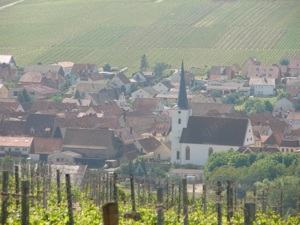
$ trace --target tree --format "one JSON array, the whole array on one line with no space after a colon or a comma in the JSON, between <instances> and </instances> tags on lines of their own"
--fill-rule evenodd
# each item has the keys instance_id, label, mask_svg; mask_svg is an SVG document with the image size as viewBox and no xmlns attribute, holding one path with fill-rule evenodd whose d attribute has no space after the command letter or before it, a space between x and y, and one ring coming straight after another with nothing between
<instances>
[{"instance_id":1,"label":"tree","mask_svg":"<svg viewBox=\"0 0 300 225\"><path fill-rule=\"evenodd\" d=\"M78 90L76 90L74 97L76 99L80 99L81 98L80 94Z\"/></svg>"},{"instance_id":2,"label":"tree","mask_svg":"<svg viewBox=\"0 0 300 225\"><path fill-rule=\"evenodd\" d=\"M140 61L140 70L143 71L147 70L148 66L147 58L145 54L143 54Z\"/></svg>"},{"instance_id":3,"label":"tree","mask_svg":"<svg viewBox=\"0 0 300 225\"><path fill-rule=\"evenodd\" d=\"M111 71L111 66L107 63L103 66L103 70L107 72Z\"/></svg>"},{"instance_id":4,"label":"tree","mask_svg":"<svg viewBox=\"0 0 300 225\"><path fill-rule=\"evenodd\" d=\"M20 103L31 102L32 100L32 98L28 93L26 89L24 89L20 92L19 92L18 96L18 100Z\"/></svg>"},{"instance_id":5,"label":"tree","mask_svg":"<svg viewBox=\"0 0 300 225\"><path fill-rule=\"evenodd\" d=\"M216 90L212 90L209 94L213 97L221 97L222 96L221 91Z\"/></svg>"},{"instance_id":6,"label":"tree","mask_svg":"<svg viewBox=\"0 0 300 225\"><path fill-rule=\"evenodd\" d=\"M126 94L126 88L123 84L120 89L122 91L120 92Z\"/></svg>"},{"instance_id":7,"label":"tree","mask_svg":"<svg viewBox=\"0 0 300 225\"><path fill-rule=\"evenodd\" d=\"M22 92L24 102L31 102L31 98L26 89L23 89Z\"/></svg>"},{"instance_id":8,"label":"tree","mask_svg":"<svg viewBox=\"0 0 300 225\"><path fill-rule=\"evenodd\" d=\"M164 70L168 68L169 66L168 64L164 63L155 63L154 70L154 74L157 76L162 76L164 72Z\"/></svg>"},{"instance_id":9,"label":"tree","mask_svg":"<svg viewBox=\"0 0 300 225\"><path fill-rule=\"evenodd\" d=\"M269 100L265 100L267 101L264 101L264 106L266 111L269 112L273 112L273 108L274 108L270 101Z\"/></svg>"},{"instance_id":10,"label":"tree","mask_svg":"<svg viewBox=\"0 0 300 225\"><path fill-rule=\"evenodd\" d=\"M281 64L279 65L285 65L285 66L289 65L289 60L285 58L281 59L279 63Z\"/></svg>"}]
</instances>

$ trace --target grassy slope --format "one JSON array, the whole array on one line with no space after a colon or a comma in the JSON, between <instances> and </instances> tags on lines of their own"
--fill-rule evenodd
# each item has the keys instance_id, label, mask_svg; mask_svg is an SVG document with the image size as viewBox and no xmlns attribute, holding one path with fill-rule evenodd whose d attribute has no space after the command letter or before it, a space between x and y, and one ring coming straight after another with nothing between
<instances>
[{"instance_id":1,"label":"grassy slope","mask_svg":"<svg viewBox=\"0 0 300 225\"><path fill-rule=\"evenodd\" d=\"M255 56L265 64L277 63L283 57L300 57L300 5L298 0L293 1L253 0L230 1L194 0L165 0L159 4L152 0L26 0L26 1L8 9L0 11L0 54L13 54L20 65L40 62L47 63L64 60L80 62L96 63L100 66L107 62L114 66L129 66L132 71L138 68L141 55L145 53L151 67L156 62L166 62L175 67L179 65L183 57L187 66L222 65L241 64L250 56Z\"/></svg>"}]
</instances>

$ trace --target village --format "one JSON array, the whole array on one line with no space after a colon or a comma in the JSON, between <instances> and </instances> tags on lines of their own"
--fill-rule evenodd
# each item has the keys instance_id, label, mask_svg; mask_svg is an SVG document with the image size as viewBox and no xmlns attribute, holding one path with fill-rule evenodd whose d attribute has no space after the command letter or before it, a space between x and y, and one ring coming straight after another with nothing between
<instances>
[{"instance_id":1,"label":"village","mask_svg":"<svg viewBox=\"0 0 300 225\"><path fill-rule=\"evenodd\" d=\"M17 163L20 158L40 161L54 165L86 165L90 168L104 168L112 171L120 166L129 164L137 160L147 161L147 167L158 173L158 167L164 171L160 175L194 176L194 180L201 182L202 178L201 170L211 153L232 149L242 154L263 152L276 153L297 153L300 149L300 114L299 110L300 86L300 59L289 59L281 64L263 65L254 57L249 57L243 65L221 66L212 66L206 78L197 76L184 67L184 61L168 75L159 75L150 70L138 71L130 75L126 73L126 68L111 68L104 70L93 64L82 64L71 62L59 62L49 65L26 65L21 71L12 55L0 55L0 149L1 156L11 156ZM233 104L224 104L221 100L232 94L253 99L276 98L271 110L248 113L239 109Z\"/></svg>"}]
</instances>

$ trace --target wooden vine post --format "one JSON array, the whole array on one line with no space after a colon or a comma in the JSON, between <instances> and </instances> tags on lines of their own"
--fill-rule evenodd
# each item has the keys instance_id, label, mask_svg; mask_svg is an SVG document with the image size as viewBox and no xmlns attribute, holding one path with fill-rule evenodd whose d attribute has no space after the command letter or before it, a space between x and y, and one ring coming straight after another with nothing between
<instances>
[{"instance_id":1,"label":"wooden vine post","mask_svg":"<svg viewBox=\"0 0 300 225\"><path fill-rule=\"evenodd\" d=\"M157 190L157 207L156 205L157 211L157 225L163 225L164 223L164 219L163 202L163 189L160 187L158 187Z\"/></svg>"},{"instance_id":2,"label":"wooden vine post","mask_svg":"<svg viewBox=\"0 0 300 225\"><path fill-rule=\"evenodd\" d=\"M182 180L182 187L183 203L183 223L184 225L188 225L188 202L187 185L187 179L185 178L183 179Z\"/></svg>"},{"instance_id":3,"label":"wooden vine post","mask_svg":"<svg viewBox=\"0 0 300 225\"><path fill-rule=\"evenodd\" d=\"M252 225L255 220L255 203L245 203L244 206L244 225Z\"/></svg>"},{"instance_id":4,"label":"wooden vine post","mask_svg":"<svg viewBox=\"0 0 300 225\"><path fill-rule=\"evenodd\" d=\"M117 181L117 174L115 173L113 173L114 183L113 192L114 190L113 199L114 197L114 202L118 202L118 196Z\"/></svg>"},{"instance_id":5,"label":"wooden vine post","mask_svg":"<svg viewBox=\"0 0 300 225\"><path fill-rule=\"evenodd\" d=\"M29 190L29 181L22 181L21 190L21 223L23 225L29 225L29 204L28 200Z\"/></svg>"},{"instance_id":6,"label":"wooden vine post","mask_svg":"<svg viewBox=\"0 0 300 225\"><path fill-rule=\"evenodd\" d=\"M206 204L207 206L206 201L207 197L206 196L206 184L203 184L203 188L202 186L203 190L203 211L205 216L206 214L206 209L207 208Z\"/></svg>"},{"instance_id":7,"label":"wooden vine post","mask_svg":"<svg viewBox=\"0 0 300 225\"><path fill-rule=\"evenodd\" d=\"M61 190L60 185L60 171L58 170L56 170L56 176L57 190L57 201L59 205L61 201L61 192L60 188Z\"/></svg>"},{"instance_id":8,"label":"wooden vine post","mask_svg":"<svg viewBox=\"0 0 300 225\"><path fill-rule=\"evenodd\" d=\"M117 225L119 224L118 205L116 202L108 202L110 203L106 203L102 206L103 220L103 225Z\"/></svg>"},{"instance_id":9,"label":"wooden vine post","mask_svg":"<svg viewBox=\"0 0 300 225\"><path fill-rule=\"evenodd\" d=\"M15 166L15 193L18 197L20 191L20 190L19 183L20 185L19 178L19 166ZM19 202L20 203L18 198L16 200L16 208L20 207L19 206Z\"/></svg>"},{"instance_id":10,"label":"wooden vine post","mask_svg":"<svg viewBox=\"0 0 300 225\"><path fill-rule=\"evenodd\" d=\"M230 221L233 216L233 189L231 183L232 185L231 181L227 181L227 221L230 222Z\"/></svg>"},{"instance_id":11,"label":"wooden vine post","mask_svg":"<svg viewBox=\"0 0 300 225\"><path fill-rule=\"evenodd\" d=\"M217 181L217 192L216 190L217 200L216 207L217 211L218 225L222 225L222 216L221 201L221 191L222 193L221 182L219 181Z\"/></svg>"},{"instance_id":12,"label":"wooden vine post","mask_svg":"<svg viewBox=\"0 0 300 225\"><path fill-rule=\"evenodd\" d=\"M74 225L73 212L72 201L71 184L70 178L70 174L66 174L65 176L66 180L66 188L67 198L68 208L68 212L69 220L68 225Z\"/></svg>"},{"instance_id":13,"label":"wooden vine post","mask_svg":"<svg viewBox=\"0 0 300 225\"><path fill-rule=\"evenodd\" d=\"M134 213L136 210L135 198L134 185L134 181L133 176L134 175L130 174L130 184L131 194L132 210Z\"/></svg>"},{"instance_id":14,"label":"wooden vine post","mask_svg":"<svg viewBox=\"0 0 300 225\"><path fill-rule=\"evenodd\" d=\"M2 207L1 213L2 212L1 220L1 224L6 224L6 222L8 215L7 206L8 208L8 200L9 198L8 193L9 179L9 175L8 171L3 171L2 174Z\"/></svg>"}]
</instances>

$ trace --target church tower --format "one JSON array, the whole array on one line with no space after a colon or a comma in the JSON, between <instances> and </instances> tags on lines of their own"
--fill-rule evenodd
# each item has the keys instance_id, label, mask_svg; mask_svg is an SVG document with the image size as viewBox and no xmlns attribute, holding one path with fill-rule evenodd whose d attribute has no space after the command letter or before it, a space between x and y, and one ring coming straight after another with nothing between
<instances>
[{"instance_id":1,"label":"church tower","mask_svg":"<svg viewBox=\"0 0 300 225\"><path fill-rule=\"evenodd\" d=\"M180 79L180 84L178 98L177 106L173 108L172 115L172 133L171 154L171 161L172 163L181 164L181 159L183 156L181 152L180 145L179 141L180 141L182 130L187 127L188 120L190 115L190 111L187 98L186 87L184 75L184 65L182 60Z\"/></svg>"}]
</instances>

